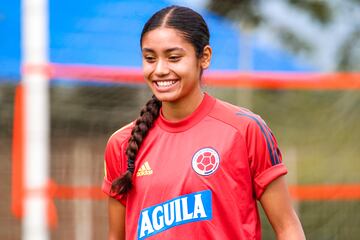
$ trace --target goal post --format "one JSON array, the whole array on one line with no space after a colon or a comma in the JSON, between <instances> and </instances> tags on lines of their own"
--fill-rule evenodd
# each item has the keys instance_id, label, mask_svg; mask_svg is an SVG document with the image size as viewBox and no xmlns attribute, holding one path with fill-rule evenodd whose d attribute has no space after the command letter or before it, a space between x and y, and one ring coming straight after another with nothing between
<instances>
[{"instance_id":1,"label":"goal post","mask_svg":"<svg viewBox=\"0 0 360 240\"><path fill-rule=\"evenodd\" d=\"M45 240L49 239L47 223L47 207L49 203L49 197L46 190L49 176L49 134L48 91L48 76L44 71L30 72L23 71L21 84L23 89L23 113L24 119L23 123L24 135L23 141L24 145L23 184L23 207L22 240ZM48 4L47 0L22 0L22 66L34 64L37 65L46 65L48 61Z\"/></svg>"}]
</instances>

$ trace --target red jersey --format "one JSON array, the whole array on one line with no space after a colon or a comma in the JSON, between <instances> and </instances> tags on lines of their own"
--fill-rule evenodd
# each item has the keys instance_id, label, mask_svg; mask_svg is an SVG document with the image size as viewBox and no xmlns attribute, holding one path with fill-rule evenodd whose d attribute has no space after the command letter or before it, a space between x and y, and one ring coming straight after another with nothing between
<instances>
[{"instance_id":1,"label":"red jersey","mask_svg":"<svg viewBox=\"0 0 360 240\"><path fill-rule=\"evenodd\" d=\"M278 177L288 172L282 162L281 155L276 141L273 135L262 119L248 110L223 102L206 94L200 106L191 115L179 122L169 122L160 114L154 125L143 142L135 162L135 171L133 177L134 188L124 197L110 192L111 182L127 170L127 160L125 151L133 125L126 126L113 134L110 138L106 148L105 155L106 174L103 183L103 191L126 205L126 239L261 239L261 229L259 215L256 202L260 197L268 184Z\"/></svg>"}]
</instances>

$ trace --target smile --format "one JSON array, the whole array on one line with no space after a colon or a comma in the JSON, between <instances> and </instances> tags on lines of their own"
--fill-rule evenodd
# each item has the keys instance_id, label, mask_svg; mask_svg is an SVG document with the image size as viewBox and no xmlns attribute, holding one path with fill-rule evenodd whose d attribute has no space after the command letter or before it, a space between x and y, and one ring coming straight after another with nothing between
<instances>
[{"instance_id":1,"label":"smile","mask_svg":"<svg viewBox=\"0 0 360 240\"><path fill-rule=\"evenodd\" d=\"M159 87L169 87L173 85L178 81L176 80L169 80L165 81L155 81L155 84Z\"/></svg>"}]
</instances>

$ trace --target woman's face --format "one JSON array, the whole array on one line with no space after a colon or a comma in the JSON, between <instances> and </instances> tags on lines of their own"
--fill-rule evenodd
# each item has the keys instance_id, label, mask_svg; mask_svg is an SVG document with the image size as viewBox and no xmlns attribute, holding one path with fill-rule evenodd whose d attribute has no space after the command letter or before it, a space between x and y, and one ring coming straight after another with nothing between
<instances>
[{"instance_id":1,"label":"woman's face","mask_svg":"<svg viewBox=\"0 0 360 240\"><path fill-rule=\"evenodd\" d=\"M179 32L171 28L164 27L160 27L146 33L143 38L142 42L143 70L145 79L147 82L153 93L160 101L167 102L176 102L188 97L190 98L196 94L201 93L200 84L201 69L207 68L208 66L202 59L197 58L194 47L188 42L184 38Z\"/></svg>"}]
</instances>

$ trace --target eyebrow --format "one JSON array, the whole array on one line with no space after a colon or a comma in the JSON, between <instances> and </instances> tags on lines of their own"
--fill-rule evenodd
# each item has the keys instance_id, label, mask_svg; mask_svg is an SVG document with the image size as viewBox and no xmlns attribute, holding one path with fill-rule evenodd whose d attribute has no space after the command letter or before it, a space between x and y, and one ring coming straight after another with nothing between
<instances>
[{"instance_id":1,"label":"eyebrow","mask_svg":"<svg viewBox=\"0 0 360 240\"><path fill-rule=\"evenodd\" d=\"M182 48L178 47L173 47L175 48L170 48L165 50L166 54L167 53L174 51L180 51L184 52L186 51ZM152 49L150 48L143 48L142 51L152 52L156 52Z\"/></svg>"}]
</instances>

